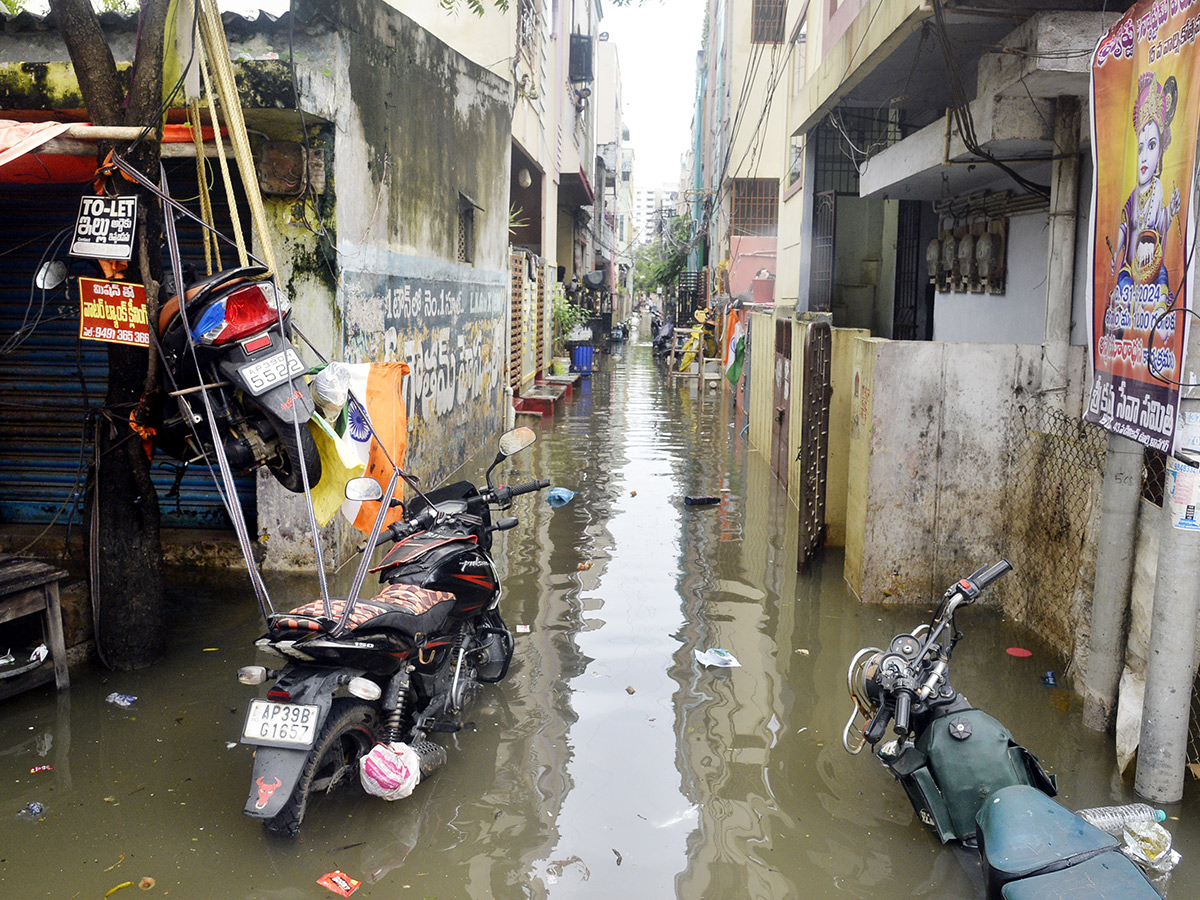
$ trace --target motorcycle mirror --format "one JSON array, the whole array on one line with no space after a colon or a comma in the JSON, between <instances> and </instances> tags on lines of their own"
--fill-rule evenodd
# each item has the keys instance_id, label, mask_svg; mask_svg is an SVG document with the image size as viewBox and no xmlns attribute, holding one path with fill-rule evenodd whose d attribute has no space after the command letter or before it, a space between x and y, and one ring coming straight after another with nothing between
<instances>
[{"instance_id":1,"label":"motorcycle mirror","mask_svg":"<svg viewBox=\"0 0 1200 900\"><path fill-rule=\"evenodd\" d=\"M345 496L348 500L357 501L379 501L383 495L383 489L373 477L358 477L349 480L345 487Z\"/></svg>"},{"instance_id":2,"label":"motorcycle mirror","mask_svg":"<svg viewBox=\"0 0 1200 900\"><path fill-rule=\"evenodd\" d=\"M68 267L62 260L50 260L39 267L34 279L36 287L41 290L51 290L61 285L66 281L68 274Z\"/></svg>"},{"instance_id":3,"label":"motorcycle mirror","mask_svg":"<svg viewBox=\"0 0 1200 900\"><path fill-rule=\"evenodd\" d=\"M522 426L505 433L501 437L499 441L499 458L506 458L513 455L529 446L536 441L536 435L530 428Z\"/></svg>"}]
</instances>

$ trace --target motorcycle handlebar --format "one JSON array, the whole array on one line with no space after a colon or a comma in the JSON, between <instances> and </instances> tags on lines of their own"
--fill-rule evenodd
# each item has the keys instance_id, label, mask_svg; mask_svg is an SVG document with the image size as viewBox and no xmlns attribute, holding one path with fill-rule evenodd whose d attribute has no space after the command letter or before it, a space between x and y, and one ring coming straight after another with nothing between
<instances>
[{"instance_id":1,"label":"motorcycle handlebar","mask_svg":"<svg viewBox=\"0 0 1200 900\"><path fill-rule=\"evenodd\" d=\"M550 481L546 480L536 480L513 487L509 489L511 495L515 496L540 490L550 486Z\"/></svg>"},{"instance_id":2,"label":"motorcycle handlebar","mask_svg":"<svg viewBox=\"0 0 1200 900\"><path fill-rule=\"evenodd\" d=\"M893 729L896 734L902 737L907 736L910 730L910 720L912 697L909 691L901 690L896 694L896 700Z\"/></svg>"},{"instance_id":3,"label":"motorcycle handlebar","mask_svg":"<svg viewBox=\"0 0 1200 900\"><path fill-rule=\"evenodd\" d=\"M1012 564L1006 559L1002 559L990 566L983 567L968 577L968 581L972 582L980 592L1000 577L1013 569Z\"/></svg>"}]
</instances>

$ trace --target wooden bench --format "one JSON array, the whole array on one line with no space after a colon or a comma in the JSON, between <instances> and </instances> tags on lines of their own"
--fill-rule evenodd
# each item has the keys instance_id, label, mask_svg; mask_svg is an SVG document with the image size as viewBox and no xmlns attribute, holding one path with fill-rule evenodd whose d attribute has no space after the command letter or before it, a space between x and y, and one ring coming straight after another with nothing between
<instances>
[{"instance_id":1,"label":"wooden bench","mask_svg":"<svg viewBox=\"0 0 1200 900\"><path fill-rule=\"evenodd\" d=\"M58 586L59 581L66 576L66 572L42 562L0 555L0 625L40 613L42 617L43 639L50 653L47 662L24 671L18 670L0 680L0 700L47 682L53 678L59 691L69 687L69 682ZM4 648L3 629L0 627L0 653Z\"/></svg>"}]
</instances>

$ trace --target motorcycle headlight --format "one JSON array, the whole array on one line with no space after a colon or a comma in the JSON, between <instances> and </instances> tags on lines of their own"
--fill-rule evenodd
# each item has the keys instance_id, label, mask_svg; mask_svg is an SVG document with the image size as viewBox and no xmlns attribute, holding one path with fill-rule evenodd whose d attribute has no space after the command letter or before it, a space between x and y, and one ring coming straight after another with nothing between
<instances>
[{"instance_id":1,"label":"motorcycle headlight","mask_svg":"<svg viewBox=\"0 0 1200 900\"><path fill-rule=\"evenodd\" d=\"M849 693L861 713L869 719L873 717L879 705L869 694L869 682L876 672L882 651L878 648L871 647L860 650L853 658L847 671L847 685Z\"/></svg>"}]
</instances>

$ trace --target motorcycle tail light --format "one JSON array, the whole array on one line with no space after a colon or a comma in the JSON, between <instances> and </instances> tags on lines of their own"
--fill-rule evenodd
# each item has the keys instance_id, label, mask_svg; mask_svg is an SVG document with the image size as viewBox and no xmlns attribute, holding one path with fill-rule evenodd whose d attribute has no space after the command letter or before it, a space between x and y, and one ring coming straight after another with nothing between
<instances>
[{"instance_id":1,"label":"motorcycle tail light","mask_svg":"<svg viewBox=\"0 0 1200 900\"><path fill-rule=\"evenodd\" d=\"M210 306L199 319L193 331L195 342L213 345L221 344L253 334L278 322L279 318L290 310L290 301L270 282L260 282L242 287Z\"/></svg>"},{"instance_id":2,"label":"motorcycle tail light","mask_svg":"<svg viewBox=\"0 0 1200 900\"><path fill-rule=\"evenodd\" d=\"M262 683L266 680L267 674L266 668L262 666L247 666L239 669L237 675L238 681L243 684L248 685L257 685Z\"/></svg>"},{"instance_id":3,"label":"motorcycle tail light","mask_svg":"<svg viewBox=\"0 0 1200 900\"><path fill-rule=\"evenodd\" d=\"M292 698L289 691L275 687L270 690L267 695L268 699L280 702L290 702Z\"/></svg>"},{"instance_id":4,"label":"motorcycle tail light","mask_svg":"<svg viewBox=\"0 0 1200 900\"><path fill-rule=\"evenodd\" d=\"M347 685L347 691L353 696L359 699L370 701L378 700L381 695L381 689L379 685L369 679L361 677L353 677Z\"/></svg>"}]
</instances>

